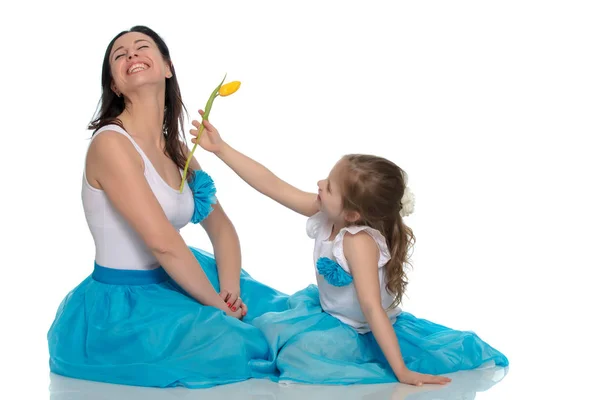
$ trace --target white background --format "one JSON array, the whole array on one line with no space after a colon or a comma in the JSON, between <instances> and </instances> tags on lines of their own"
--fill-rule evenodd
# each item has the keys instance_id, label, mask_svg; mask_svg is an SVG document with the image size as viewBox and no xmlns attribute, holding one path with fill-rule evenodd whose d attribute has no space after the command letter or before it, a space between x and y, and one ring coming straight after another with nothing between
<instances>
[{"instance_id":1,"label":"white background","mask_svg":"<svg viewBox=\"0 0 600 400\"><path fill-rule=\"evenodd\" d=\"M1 214L3 288L0 293L2 389L5 393L48 399L49 378L46 333L62 297L92 271L94 248L81 208L81 174L90 131L85 130L100 97L100 71L105 48L117 33L137 24L147 25L163 36L171 50L186 106L192 119L227 71L229 80L242 80L240 91L230 97L217 99L210 118L227 141L302 189L311 190L345 152L372 153L390 158L407 171L416 200L416 212L405 221L414 229L417 240L405 309L413 314L457 329L472 330L508 356L512 366L504 381L476 398L489 399L542 397L547 393L592 397L598 333L590 327L597 319L598 294L599 185L600 28L596 1L303 1L122 2L26 2L2 6L2 81ZM312 243L305 235L305 219L254 192L210 154L198 149L195 156L217 182L218 196L241 237L244 267L257 279L290 294L314 282ZM181 232L189 244L211 250L207 237L199 226L189 226Z\"/></svg>"}]
</instances>

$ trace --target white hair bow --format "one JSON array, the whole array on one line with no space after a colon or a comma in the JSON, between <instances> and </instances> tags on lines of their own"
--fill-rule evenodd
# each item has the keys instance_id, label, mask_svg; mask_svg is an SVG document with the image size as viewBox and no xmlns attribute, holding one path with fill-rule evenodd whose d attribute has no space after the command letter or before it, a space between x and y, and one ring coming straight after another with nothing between
<instances>
[{"instance_id":1,"label":"white hair bow","mask_svg":"<svg viewBox=\"0 0 600 400\"><path fill-rule=\"evenodd\" d=\"M403 217L407 217L414 212L415 204L415 197L413 193L410 188L406 187L403 196L401 200L401 204L402 206L399 214Z\"/></svg>"}]
</instances>

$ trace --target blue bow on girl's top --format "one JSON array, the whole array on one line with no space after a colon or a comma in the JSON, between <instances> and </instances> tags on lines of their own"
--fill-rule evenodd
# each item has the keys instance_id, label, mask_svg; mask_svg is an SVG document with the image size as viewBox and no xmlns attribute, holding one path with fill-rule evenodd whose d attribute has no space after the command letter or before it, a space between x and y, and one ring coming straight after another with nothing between
<instances>
[{"instance_id":1,"label":"blue bow on girl's top","mask_svg":"<svg viewBox=\"0 0 600 400\"><path fill-rule=\"evenodd\" d=\"M318 259L316 264L318 272L322 275L329 284L339 287L349 285L353 280L352 276L348 273L336 262L326 257L322 257Z\"/></svg>"}]
</instances>

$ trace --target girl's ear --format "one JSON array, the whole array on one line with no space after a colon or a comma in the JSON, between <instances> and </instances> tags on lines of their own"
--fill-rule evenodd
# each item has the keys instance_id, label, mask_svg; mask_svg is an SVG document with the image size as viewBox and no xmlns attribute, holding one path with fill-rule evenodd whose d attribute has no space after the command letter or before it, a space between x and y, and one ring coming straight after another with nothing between
<instances>
[{"instance_id":1,"label":"girl's ear","mask_svg":"<svg viewBox=\"0 0 600 400\"><path fill-rule=\"evenodd\" d=\"M354 223L359 220L361 216L360 215L357 211L344 211L344 217L345 221L350 223Z\"/></svg>"}]
</instances>

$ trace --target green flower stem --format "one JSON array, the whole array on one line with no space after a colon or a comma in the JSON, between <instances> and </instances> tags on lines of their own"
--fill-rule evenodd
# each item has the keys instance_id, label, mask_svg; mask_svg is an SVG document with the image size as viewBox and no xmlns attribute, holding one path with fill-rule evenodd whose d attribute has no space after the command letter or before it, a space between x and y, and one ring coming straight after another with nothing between
<instances>
[{"instance_id":1,"label":"green flower stem","mask_svg":"<svg viewBox=\"0 0 600 400\"><path fill-rule=\"evenodd\" d=\"M204 129L204 125L201 123L195 143L190 153L186 162L180 187L180 193L182 193L184 188L188 169L195 150L199 142L202 133ZM208 120L209 115L215 98L219 95L219 91L223 83L226 78L227 74L226 74L222 81L212 93L209 98L206 104L202 121Z\"/></svg>"}]
</instances>

